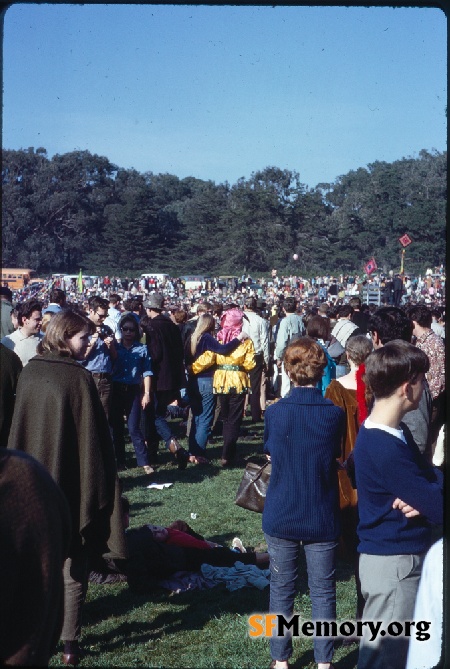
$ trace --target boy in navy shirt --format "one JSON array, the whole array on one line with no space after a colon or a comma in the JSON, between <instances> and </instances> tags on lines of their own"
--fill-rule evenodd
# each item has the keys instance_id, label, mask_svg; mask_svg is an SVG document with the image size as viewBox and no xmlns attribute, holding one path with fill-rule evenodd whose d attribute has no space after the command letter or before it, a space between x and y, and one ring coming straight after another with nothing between
<instances>
[{"instance_id":1,"label":"boy in navy shirt","mask_svg":"<svg viewBox=\"0 0 450 669\"><path fill-rule=\"evenodd\" d=\"M408 638L405 634L405 621L413 621L414 605L424 556L431 543L431 524L440 525L443 520L443 484L442 473L429 465L421 454L408 429L401 421L408 412L417 409L422 394L424 377L429 367L428 357L417 348L402 340L393 340L373 352L366 360L366 382L375 397L373 409L359 431L354 452L360 521L358 527L360 561L359 565L362 593L365 600L363 622L383 622L375 639L366 625L360 646L358 669L402 669L406 663ZM392 626L392 636L388 624L393 622L403 624L403 632L396 637L400 625Z\"/></svg>"}]
</instances>

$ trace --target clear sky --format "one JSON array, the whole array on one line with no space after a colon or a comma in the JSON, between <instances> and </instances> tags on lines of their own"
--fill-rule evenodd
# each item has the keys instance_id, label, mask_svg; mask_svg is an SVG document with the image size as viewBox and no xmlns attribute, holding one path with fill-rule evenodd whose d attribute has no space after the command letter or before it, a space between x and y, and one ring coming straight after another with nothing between
<instances>
[{"instance_id":1,"label":"clear sky","mask_svg":"<svg viewBox=\"0 0 450 669\"><path fill-rule=\"evenodd\" d=\"M421 149L446 151L447 58L446 17L438 8L240 6L15 4L4 15L3 126L3 148L14 149L44 146L50 155L84 149L107 157L120 167L232 183L270 165L299 171L301 182L311 187L378 160L389 162L417 154Z\"/></svg>"}]
</instances>

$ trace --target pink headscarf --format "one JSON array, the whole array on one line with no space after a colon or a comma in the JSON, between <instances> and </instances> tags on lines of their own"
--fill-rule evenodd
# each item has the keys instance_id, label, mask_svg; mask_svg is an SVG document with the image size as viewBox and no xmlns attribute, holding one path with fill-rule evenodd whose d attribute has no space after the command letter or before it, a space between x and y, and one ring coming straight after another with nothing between
<instances>
[{"instance_id":1,"label":"pink headscarf","mask_svg":"<svg viewBox=\"0 0 450 669\"><path fill-rule=\"evenodd\" d=\"M231 308L223 313L221 320L221 330L218 332L217 337L218 341L225 344L232 340L240 334L242 329L243 314L238 308Z\"/></svg>"}]
</instances>

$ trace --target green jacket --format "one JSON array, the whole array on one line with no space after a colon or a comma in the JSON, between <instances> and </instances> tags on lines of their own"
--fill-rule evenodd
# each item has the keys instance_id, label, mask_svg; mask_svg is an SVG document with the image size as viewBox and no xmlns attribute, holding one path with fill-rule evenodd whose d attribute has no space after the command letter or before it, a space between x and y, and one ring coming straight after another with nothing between
<instances>
[{"instance_id":1,"label":"green jacket","mask_svg":"<svg viewBox=\"0 0 450 669\"><path fill-rule=\"evenodd\" d=\"M102 554L114 558L126 558L127 554L120 502L120 493L114 451L108 423L91 373L71 358L52 354L32 358L21 373L18 383L15 408L7 447L25 451L43 464L66 496L71 513L72 527L71 557L83 545L94 555Z\"/></svg>"}]
</instances>

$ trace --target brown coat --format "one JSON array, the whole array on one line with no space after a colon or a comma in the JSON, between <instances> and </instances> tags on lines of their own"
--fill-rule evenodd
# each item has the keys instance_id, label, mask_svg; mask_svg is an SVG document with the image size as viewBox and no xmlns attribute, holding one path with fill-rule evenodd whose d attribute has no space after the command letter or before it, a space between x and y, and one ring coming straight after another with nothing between
<instances>
[{"instance_id":1,"label":"brown coat","mask_svg":"<svg viewBox=\"0 0 450 669\"><path fill-rule=\"evenodd\" d=\"M357 543L356 527L358 522L357 505L357 491L352 486L349 476L345 470L338 470L339 484L339 499L340 503L342 531L340 549L342 557L349 559L355 555ZM345 426L342 444L342 457L338 459L341 463L345 462L353 450L359 428L358 415L358 408L355 390L347 389L337 380L332 380L326 390L325 397L329 399L337 406L341 407L345 413Z\"/></svg>"},{"instance_id":2,"label":"brown coat","mask_svg":"<svg viewBox=\"0 0 450 669\"><path fill-rule=\"evenodd\" d=\"M119 558L127 557L124 529L120 505L120 492L113 446L107 420L91 373L73 359L52 354L34 357L23 370L19 378L15 407L8 444L8 448L25 451L43 464L66 496L70 509L72 528L71 556L84 544L90 553Z\"/></svg>"},{"instance_id":3,"label":"brown coat","mask_svg":"<svg viewBox=\"0 0 450 669\"><path fill-rule=\"evenodd\" d=\"M0 448L0 629L0 665L23 666L47 666L51 655L55 650L63 624L63 587L62 565L68 553L71 531L69 510L63 494L43 466L26 454Z\"/></svg>"}]
</instances>

